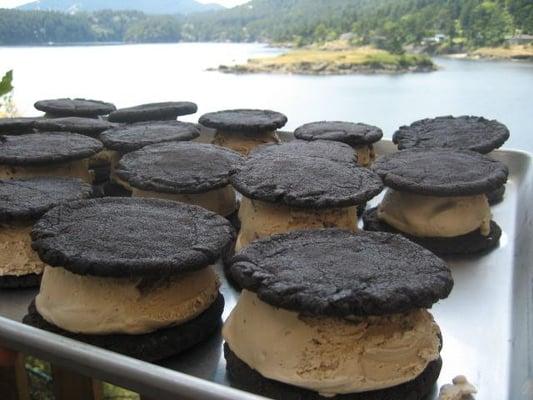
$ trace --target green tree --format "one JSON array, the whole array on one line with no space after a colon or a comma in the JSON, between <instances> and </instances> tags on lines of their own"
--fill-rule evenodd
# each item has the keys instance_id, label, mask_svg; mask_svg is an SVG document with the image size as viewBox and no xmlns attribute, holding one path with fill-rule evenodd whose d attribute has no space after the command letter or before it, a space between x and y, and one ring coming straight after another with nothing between
<instances>
[{"instance_id":1,"label":"green tree","mask_svg":"<svg viewBox=\"0 0 533 400\"><path fill-rule=\"evenodd\" d=\"M469 20L471 21L468 27L465 27L465 33L470 42L474 46L493 46L501 44L504 40L506 35L512 32L512 18L505 8L499 3L491 1L484 1L473 8Z\"/></svg>"},{"instance_id":2,"label":"green tree","mask_svg":"<svg viewBox=\"0 0 533 400\"><path fill-rule=\"evenodd\" d=\"M529 0L507 0L507 5L509 12L513 18L516 28L523 32L533 34L533 1Z\"/></svg>"}]
</instances>

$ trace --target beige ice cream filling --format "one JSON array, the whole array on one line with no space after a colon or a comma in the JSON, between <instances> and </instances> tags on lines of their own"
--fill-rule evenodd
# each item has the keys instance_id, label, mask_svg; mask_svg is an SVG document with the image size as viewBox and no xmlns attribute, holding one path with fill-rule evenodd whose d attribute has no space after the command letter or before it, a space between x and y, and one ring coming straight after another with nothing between
<instances>
[{"instance_id":1,"label":"beige ice cream filling","mask_svg":"<svg viewBox=\"0 0 533 400\"><path fill-rule=\"evenodd\" d=\"M40 260L37 254L31 247L31 239L30 235L32 226L10 226L4 225L0 227L0 276L22 276L32 274L41 274L45 266Z\"/></svg>"},{"instance_id":2,"label":"beige ice cream filling","mask_svg":"<svg viewBox=\"0 0 533 400\"><path fill-rule=\"evenodd\" d=\"M376 158L375 151L372 144L367 145L357 146L354 147L356 155L357 155L358 165L369 168L372 165Z\"/></svg>"},{"instance_id":3,"label":"beige ice cream filling","mask_svg":"<svg viewBox=\"0 0 533 400\"><path fill-rule=\"evenodd\" d=\"M228 148L246 156L255 148L260 145L272 143L280 143L277 133L272 131L263 132L259 132L252 134L247 134L236 132L217 131L214 136L212 143L213 144Z\"/></svg>"},{"instance_id":4,"label":"beige ice cream filling","mask_svg":"<svg viewBox=\"0 0 533 400\"><path fill-rule=\"evenodd\" d=\"M486 236L490 234L491 211L485 194L473 196L457 197L441 197L427 196L388 189L378 209L378 218L395 228L411 235L421 237L454 237L464 235L480 229L482 235Z\"/></svg>"},{"instance_id":5,"label":"beige ice cream filling","mask_svg":"<svg viewBox=\"0 0 533 400\"><path fill-rule=\"evenodd\" d=\"M115 169L121 157L120 153L116 151L108 149L104 149L90 158L89 161L89 167L93 167L92 168L100 166L109 165L111 166L111 170Z\"/></svg>"},{"instance_id":6,"label":"beige ice cream filling","mask_svg":"<svg viewBox=\"0 0 533 400\"><path fill-rule=\"evenodd\" d=\"M70 332L98 335L117 334L146 334L170 326L177 326L195 318L211 306L218 296L219 280L213 268L209 267L182 276L161 278L158 282L140 278L109 278L77 275L62 268L46 266L43 276L40 291L36 299L36 309L46 321Z\"/></svg>"},{"instance_id":7,"label":"beige ice cream filling","mask_svg":"<svg viewBox=\"0 0 533 400\"><path fill-rule=\"evenodd\" d=\"M236 195L235 191L231 185L227 185L223 187L202 193L188 194L178 194L148 191L135 188L128 183L114 175L113 180L131 192L133 197L157 198L175 201L193 205L197 205L223 216L228 216L235 212L237 208Z\"/></svg>"},{"instance_id":8,"label":"beige ice cream filling","mask_svg":"<svg viewBox=\"0 0 533 400\"><path fill-rule=\"evenodd\" d=\"M54 176L79 178L88 183L92 183L93 177L89 170L89 159L84 159L63 163L55 163L42 166L16 166L0 165L0 179L14 179L44 176Z\"/></svg>"},{"instance_id":9,"label":"beige ice cream filling","mask_svg":"<svg viewBox=\"0 0 533 400\"><path fill-rule=\"evenodd\" d=\"M295 230L329 228L334 228L347 229L353 231L357 231L357 206L349 207L325 209L313 209L295 208L280 204L270 203L258 200L253 200L243 196L241 200L239 212L239 218L241 222L241 227L236 244L236 251L238 251L252 242L257 239L280 233L283 233Z\"/></svg>"},{"instance_id":10,"label":"beige ice cream filling","mask_svg":"<svg viewBox=\"0 0 533 400\"><path fill-rule=\"evenodd\" d=\"M258 299L255 293L244 289L239 300L223 328L223 337L237 357L266 378L318 392L324 396L363 392L396 386L414 379L424 371L430 362L439 358L440 330L430 313L422 309L403 314L397 314L379 317L357 317L349 320L325 317L307 317L294 312L274 307Z\"/></svg>"}]
</instances>

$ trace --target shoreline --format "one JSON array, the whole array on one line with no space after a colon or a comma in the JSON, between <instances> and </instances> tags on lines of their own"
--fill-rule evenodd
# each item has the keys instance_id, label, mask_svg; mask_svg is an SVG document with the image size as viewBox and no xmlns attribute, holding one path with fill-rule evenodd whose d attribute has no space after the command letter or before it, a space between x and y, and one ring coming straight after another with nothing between
<instances>
[{"instance_id":1,"label":"shoreline","mask_svg":"<svg viewBox=\"0 0 533 400\"><path fill-rule=\"evenodd\" d=\"M206 71L214 71L229 74L241 75L250 74L264 74L287 75L320 76L328 76L360 74L363 75L397 75L409 73L425 73L438 71L439 67L437 66L431 68L421 67L417 67L401 69L371 68L360 68L344 69L321 71L316 71L303 69L301 70L296 69L294 70L274 69L270 70L264 69L249 69L245 66L241 65L220 65L219 67L209 68Z\"/></svg>"},{"instance_id":2,"label":"shoreline","mask_svg":"<svg viewBox=\"0 0 533 400\"><path fill-rule=\"evenodd\" d=\"M314 46L298 49L291 49L277 56L248 59L246 63L241 64L219 65L218 67L208 69L231 74L253 74L264 73L310 75L338 75L361 74L398 74L418 72L422 73L435 71L437 67L429 56L417 54L395 54L369 46L354 47L346 45L332 49L326 45L319 47Z\"/></svg>"}]
</instances>

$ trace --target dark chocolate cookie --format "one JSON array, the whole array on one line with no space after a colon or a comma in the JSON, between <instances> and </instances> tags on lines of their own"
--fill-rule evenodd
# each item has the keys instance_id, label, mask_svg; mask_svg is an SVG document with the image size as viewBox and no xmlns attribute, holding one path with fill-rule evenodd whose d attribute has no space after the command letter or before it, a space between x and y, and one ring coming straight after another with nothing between
<instances>
[{"instance_id":1,"label":"dark chocolate cookie","mask_svg":"<svg viewBox=\"0 0 533 400\"><path fill-rule=\"evenodd\" d=\"M160 103L154 103L144 104L132 107L119 109L111 113L107 119L111 122L115 122L130 123L148 121L175 120L180 116L197 113L197 104L190 102L162 102Z\"/></svg>"},{"instance_id":2,"label":"dark chocolate cookie","mask_svg":"<svg viewBox=\"0 0 533 400\"><path fill-rule=\"evenodd\" d=\"M435 118L419 120L408 126L402 126L393 134L393 142L398 145L399 150L414 148L423 148L427 149L440 148L446 148L458 150L470 150L485 154L501 146L506 142L510 135L509 131L506 126L495 120L488 120L482 117L468 116L453 117L451 116L444 116Z\"/></svg>"},{"instance_id":3,"label":"dark chocolate cookie","mask_svg":"<svg viewBox=\"0 0 533 400\"><path fill-rule=\"evenodd\" d=\"M230 241L234 239L234 231L230 223L226 219L200 207L165 200L134 198L101 198L79 201L61 205L48 212L34 225L32 233L33 247L45 263L52 266L59 266L78 274L109 277L140 276L150 276L154 274L179 274L200 269L212 264L219 259Z\"/></svg>"},{"instance_id":4,"label":"dark chocolate cookie","mask_svg":"<svg viewBox=\"0 0 533 400\"><path fill-rule=\"evenodd\" d=\"M42 216L45 212L61 203L89 198L93 193L92 186L78 179L61 177L36 177L34 178L12 180L0 180L0 223L20 222L22 220L35 220Z\"/></svg>"},{"instance_id":5,"label":"dark chocolate cookie","mask_svg":"<svg viewBox=\"0 0 533 400\"><path fill-rule=\"evenodd\" d=\"M231 178L231 183L239 192L249 198L276 203L282 203L289 206L315 209L352 206L363 203L380 193L383 187L380 178L370 170L358 166L353 162L346 162L339 159L345 156L334 159L327 156L319 156L302 151L296 151L289 156L283 149L283 144L276 147L272 146L264 153L260 151L251 155L242 166ZM330 146L342 146L342 144L330 142ZM308 144L309 148L314 147Z\"/></svg>"},{"instance_id":6,"label":"dark chocolate cookie","mask_svg":"<svg viewBox=\"0 0 533 400\"><path fill-rule=\"evenodd\" d=\"M121 126L104 132L100 135L100 139L104 144L106 148L117 151L121 153L128 153L142 148L149 145L165 142L184 141L188 141L196 138L201 134L195 124L175 121L155 121L153 122L144 122Z\"/></svg>"},{"instance_id":7,"label":"dark chocolate cookie","mask_svg":"<svg viewBox=\"0 0 533 400\"><path fill-rule=\"evenodd\" d=\"M274 236L256 241L236 255L232 260L231 275L241 287L257 293L260 299L273 306L313 315L340 317L355 316L382 315L406 312L415 308L431 308L432 304L448 296L453 286L451 273L444 261L422 247L409 241L400 235L364 232L356 233L335 229L323 229L311 231L298 231Z\"/></svg>"},{"instance_id":8,"label":"dark chocolate cookie","mask_svg":"<svg viewBox=\"0 0 533 400\"><path fill-rule=\"evenodd\" d=\"M383 132L380 128L362 123L357 123L337 121L322 121L305 124L301 126L294 131L295 138L311 141L318 140L327 140L343 142L351 146L356 146L372 144L380 140L383 136Z\"/></svg>"},{"instance_id":9,"label":"dark chocolate cookie","mask_svg":"<svg viewBox=\"0 0 533 400\"><path fill-rule=\"evenodd\" d=\"M102 132L117 126L116 124L100 119L77 117L64 117L62 118L45 118L35 121L34 126L36 130L43 132L51 132L55 131L60 132L73 132L93 137L97 137Z\"/></svg>"},{"instance_id":10,"label":"dark chocolate cookie","mask_svg":"<svg viewBox=\"0 0 533 400\"><path fill-rule=\"evenodd\" d=\"M95 100L62 98L64 99L55 99L38 101L33 105L36 109L47 113L56 117L67 117L71 116L80 117L95 117L101 115L106 115L115 110L116 108L113 104Z\"/></svg>"},{"instance_id":11,"label":"dark chocolate cookie","mask_svg":"<svg viewBox=\"0 0 533 400\"><path fill-rule=\"evenodd\" d=\"M18 276L4 275L0 275L0 289L21 289L28 288L39 287L41 280L42 274L29 274L27 275Z\"/></svg>"},{"instance_id":12,"label":"dark chocolate cookie","mask_svg":"<svg viewBox=\"0 0 533 400\"><path fill-rule=\"evenodd\" d=\"M33 133L33 129L36 122L41 120L41 118L0 118L0 134L24 134Z\"/></svg>"},{"instance_id":13,"label":"dark chocolate cookie","mask_svg":"<svg viewBox=\"0 0 533 400\"><path fill-rule=\"evenodd\" d=\"M260 133L268 131L274 131L284 126L287 122L287 117L281 113L269 110L236 109L234 110L227 110L204 114L199 120L200 124L206 127L216 129L220 131L249 133Z\"/></svg>"},{"instance_id":14,"label":"dark chocolate cookie","mask_svg":"<svg viewBox=\"0 0 533 400\"><path fill-rule=\"evenodd\" d=\"M430 363L422 373L415 379L400 385L385 389L367 392L339 395L332 397L324 397L313 391L265 378L237 357L231 350L227 344L224 344L224 353L227 364L227 369L232 386L243 390L252 392L269 398L283 400L405 400L422 400L431 392L439 376L442 366L442 359L440 358Z\"/></svg>"},{"instance_id":15,"label":"dark chocolate cookie","mask_svg":"<svg viewBox=\"0 0 533 400\"><path fill-rule=\"evenodd\" d=\"M373 208L366 211L363 215L364 229L368 231L375 231L395 233L400 234L438 255L473 254L490 250L498 246L502 232L500 227L492 220L490 224L490 234L484 237L479 230L463 235L455 237L418 237L401 232L378 218L377 213L377 208Z\"/></svg>"},{"instance_id":16,"label":"dark chocolate cookie","mask_svg":"<svg viewBox=\"0 0 533 400\"><path fill-rule=\"evenodd\" d=\"M267 144L259 146L251 151L250 156L260 153L264 155L268 154L278 156L284 156L292 158L296 154L301 154L310 157L314 157L331 159L337 161L351 163L357 163L357 156L352 147L348 145L338 142L319 140L311 142L303 140L292 140L292 141L280 144Z\"/></svg>"},{"instance_id":17,"label":"dark chocolate cookie","mask_svg":"<svg viewBox=\"0 0 533 400\"><path fill-rule=\"evenodd\" d=\"M14 136L0 136L0 164L16 166L45 165L51 163L67 162L87 158L97 153L103 149L103 145L100 141L86 136L73 133L61 132L49 132Z\"/></svg>"},{"instance_id":18,"label":"dark chocolate cookie","mask_svg":"<svg viewBox=\"0 0 533 400\"><path fill-rule=\"evenodd\" d=\"M168 193L201 193L223 187L229 184L229 177L231 172L242 164L244 158L239 154L223 147L207 144L188 142L174 142L148 146L135 152L126 154L120 161L115 171L117 176L132 186L143 190Z\"/></svg>"},{"instance_id":19,"label":"dark chocolate cookie","mask_svg":"<svg viewBox=\"0 0 533 400\"><path fill-rule=\"evenodd\" d=\"M109 335L88 335L71 333L47 322L37 311L34 302L30 305L28 314L24 317L23 322L28 325L109 350L146 361L155 361L164 359L180 353L205 340L219 329L221 322L221 317L224 307L224 300L221 293L211 307L194 319L178 326L162 329L151 333L138 335L117 334Z\"/></svg>"},{"instance_id":20,"label":"dark chocolate cookie","mask_svg":"<svg viewBox=\"0 0 533 400\"><path fill-rule=\"evenodd\" d=\"M500 187L487 193L486 194L488 201L490 205L495 205L503 201L505 195L506 189L505 185L501 185Z\"/></svg>"},{"instance_id":21,"label":"dark chocolate cookie","mask_svg":"<svg viewBox=\"0 0 533 400\"><path fill-rule=\"evenodd\" d=\"M412 149L389 154L378 159L372 169L380 175L385 185L396 190L431 196L466 196L486 193L498 188L507 181L509 171L505 164L478 153L466 150L432 149Z\"/></svg>"}]
</instances>

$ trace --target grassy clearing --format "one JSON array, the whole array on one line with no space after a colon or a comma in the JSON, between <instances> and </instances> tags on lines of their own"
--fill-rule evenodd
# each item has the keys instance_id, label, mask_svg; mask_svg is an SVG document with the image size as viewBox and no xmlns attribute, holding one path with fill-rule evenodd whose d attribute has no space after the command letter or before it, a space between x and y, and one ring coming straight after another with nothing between
<instances>
[{"instance_id":1,"label":"grassy clearing","mask_svg":"<svg viewBox=\"0 0 533 400\"><path fill-rule=\"evenodd\" d=\"M292 50L279 56L253 59L249 60L247 64L233 67L221 67L222 72L226 68L231 72L277 72L300 73L330 73L381 72L404 72L419 69L432 70L435 66L429 57L424 55L407 54L399 55L390 53L386 51L370 47L353 47L347 49L335 50L320 48L311 48Z\"/></svg>"},{"instance_id":2,"label":"grassy clearing","mask_svg":"<svg viewBox=\"0 0 533 400\"><path fill-rule=\"evenodd\" d=\"M471 53L472 56L477 57L485 58L504 59L533 59L533 45L513 45L515 46L501 47L497 47L481 48L476 50Z\"/></svg>"}]
</instances>

